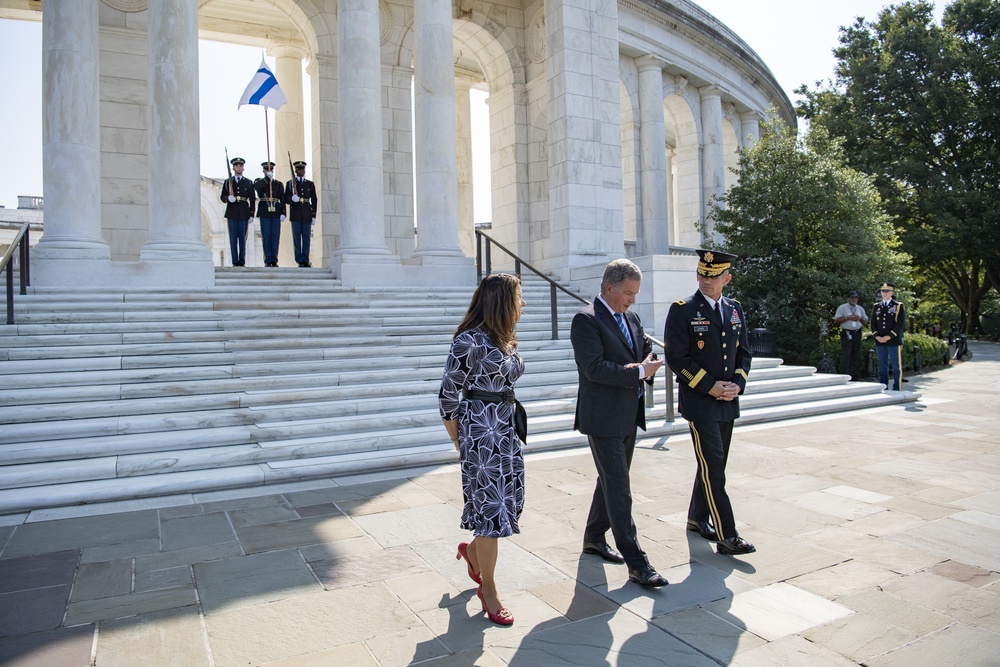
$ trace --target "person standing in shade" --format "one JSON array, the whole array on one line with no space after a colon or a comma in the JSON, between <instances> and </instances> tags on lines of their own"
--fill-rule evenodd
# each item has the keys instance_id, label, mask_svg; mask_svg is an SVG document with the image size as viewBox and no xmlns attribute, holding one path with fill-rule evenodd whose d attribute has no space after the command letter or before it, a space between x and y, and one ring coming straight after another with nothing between
<instances>
[{"instance_id":1,"label":"person standing in shade","mask_svg":"<svg viewBox=\"0 0 1000 667\"><path fill-rule=\"evenodd\" d=\"M460 528L473 531L473 541L459 543L457 558L465 558L469 577L479 585L477 595L490 620L501 625L511 625L515 617L501 604L494 576L498 555L498 539L520 533L519 521L524 505L524 462L522 453L523 439L526 435L526 416L514 395L514 384L524 371L524 364L518 353L515 327L524 308L519 277L499 272L486 276L475 291L467 312L453 338L439 392L439 409L446 430L459 453L464 502Z\"/></svg>"},{"instance_id":2,"label":"person standing in shade","mask_svg":"<svg viewBox=\"0 0 1000 667\"><path fill-rule=\"evenodd\" d=\"M731 501L726 490L726 470L735 420L739 417L739 396L745 388L753 356L749 348L745 315L741 303L723 296L723 288L731 281L730 267L737 257L723 252L699 249L697 271L698 290L690 298L672 303L667 315L664 334L669 368L678 376L680 414L688 421L697 463L697 473L689 505L687 527L708 540L717 542L716 549L719 554L734 555L756 552L756 548L737 533Z\"/></svg>"},{"instance_id":3,"label":"person standing in shade","mask_svg":"<svg viewBox=\"0 0 1000 667\"><path fill-rule=\"evenodd\" d=\"M265 177L254 180L254 188L258 199L257 216L260 223L265 267L277 267L281 222L285 220L284 188L280 182L274 180L274 171L275 163L271 162L261 162Z\"/></svg>"},{"instance_id":4,"label":"person standing in shade","mask_svg":"<svg viewBox=\"0 0 1000 667\"><path fill-rule=\"evenodd\" d=\"M598 475L583 539L583 553L596 555L608 562L627 564L629 580L645 587L660 587L668 583L650 564L637 539L637 531L632 515L632 500L629 475L638 427L645 430L645 410L642 381L650 382L663 361L655 358L638 316L629 309L639 292L642 274L638 266L626 259L617 259L608 264L602 277L600 295L574 317L571 327L571 340L579 377L578 395L574 428L587 436ZM611 529L618 551L606 543L606 532Z\"/></svg>"},{"instance_id":5,"label":"person standing in shade","mask_svg":"<svg viewBox=\"0 0 1000 667\"><path fill-rule=\"evenodd\" d=\"M840 373L851 376L852 380L858 380L860 376L860 367L862 326L869 321L864 309L858 305L859 293L852 289L847 295L847 302L839 306L835 314L835 323L841 327L841 342Z\"/></svg>"},{"instance_id":6,"label":"person standing in shade","mask_svg":"<svg viewBox=\"0 0 1000 667\"><path fill-rule=\"evenodd\" d=\"M878 378L884 389L889 390L889 371L891 365L893 379L892 390L899 391L902 378L902 361L903 339L905 328L905 314L903 304L894 299L894 285L886 282L879 289L881 299L874 304L871 320L871 325L875 340L875 345L878 361Z\"/></svg>"},{"instance_id":7,"label":"person standing in shade","mask_svg":"<svg viewBox=\"0 0 1000 667\"><path fill-rule=\"evenodd\" d=\"M310 267L311 263L309 259L311 236L317 210L317 198L315 184L311 181L305 178L306 161L296 161L293 165L295 172L294 177L286 183L285 194L285 200L289 207L288 218L290 219L295 259L299 267Z\"/></svg>"},{"instance_id":8,"label":"person standing in shade","mask_svg":"<svg viewBox=\"0 0 1000 667\"><path fill-rule=\"evenodd\" d=\"M223 183L220 199L226 203L225 216L227 223L232 262L233 267L240 267L245 266L246 243L249 226L252 222L254 213L255 195L253 184L249 178L243 176L245 160L239 157L230 159L234 174Z\"/></svg>"}]
</instances>

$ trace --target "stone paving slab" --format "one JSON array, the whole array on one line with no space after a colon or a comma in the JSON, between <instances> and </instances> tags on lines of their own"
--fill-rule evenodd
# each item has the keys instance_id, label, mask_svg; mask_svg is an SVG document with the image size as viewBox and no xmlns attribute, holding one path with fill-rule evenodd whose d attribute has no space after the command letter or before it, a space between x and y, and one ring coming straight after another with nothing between
<instances>
[{"instance_id":1,"label":"stone paving slab","mask_svg":"<svg viewBox=\"0 0 1000 667\"><path fill-rule=\"evenodd\" d=\"M981 378L1000 378L1000 346L976 343L974 360L910 380L923 397L918 403L737 428L727 476L740 532L757 545L757 553L734 558L716 554L712 544L685 529L686 508L695 466L687 435L639 440L633 464L634 514L642 547L672 585L650 591L627 582L627 569L581 553L582 531L596 476L591 455L585 448L529 456L522 534L501 542L497 576L503 601L517 619L511 628L488 622L462 560L455 560L456 544L471 537L458 527L462 498L457 465L277 485L266 491L238 489L0 516L0 664L33 667L134 664L299 667L338 665L385 667L418 663L435 667L525 665L732 665L750 667L997 665L1000 643L1000 380L993 393L982 394Z\"/></svg>"}]
</instances>

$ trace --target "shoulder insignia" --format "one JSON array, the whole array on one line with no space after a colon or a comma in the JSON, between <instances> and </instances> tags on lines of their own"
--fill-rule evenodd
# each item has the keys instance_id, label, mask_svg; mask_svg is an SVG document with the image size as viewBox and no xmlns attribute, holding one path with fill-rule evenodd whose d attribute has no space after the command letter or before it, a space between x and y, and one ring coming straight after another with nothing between
<instances>
[{"instance_id":1,"label":"shoulder insignia","mask_svg":"<svg viewBox=\"0 0 1000 667\"><path fill-rule=\"evenodd\" d=\"M673 302L677 305L685 305L686 303L687 302L683 299Z\"/></svg>"},{"instance_id":2,"label":"shoulder insignia","mask_svg":"<svg viewBox=\"0 0 1000 667\"><path fill-rule=\"evenodd\" d=\"M741 302L738 300L734 299L730 299L731 302L741 305Z\"/></svg>"}]
</instances>

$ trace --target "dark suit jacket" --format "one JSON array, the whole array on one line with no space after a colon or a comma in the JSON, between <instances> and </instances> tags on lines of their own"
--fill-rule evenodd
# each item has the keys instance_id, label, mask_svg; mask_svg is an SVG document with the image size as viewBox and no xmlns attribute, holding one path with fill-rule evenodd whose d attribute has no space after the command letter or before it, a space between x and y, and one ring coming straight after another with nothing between
<instances>
[{"instance_id":1,"label":"dark suit jacket","mask_svg":"<svg viewBox=\"0 0 1000 667\"><path fill-rule=\"evenodd\" d=\"M624 314L635 347L630 347L608 308L596 300L574 316L571 328L571 340L579 375L579 385L574 428L584 434L599 437L626 437L637 425L645 430L644 405L640 404L638 393L640 385L639 372L636 368L626 369L624 365L639 362L652 351L637 314L628 311Z\"/></svg>"},{"instance_id":2,"label":"dark suit jacket","mask_svg":"<svg viewBox=\"0 0 1000 667\"><path fill-rule=\"evenodd\" d=\"M253 216L254 211L255 193L252 180L244 175L237 183L235 176L223 182L220 198L221 201L226 202L225 219L246 220ZM232 203L228 202L228 197L232 193L238 200Z\"/></svg>"},{"instance_id":3,"label":"dark suit jacket","mask_svg":"<svg viewBox=\"0 0 1000 667\"><path fill-rule=\"evenodd\" d=\"M728 381L739 385L741 394L745 388L752 358L748 342L746 318L740 303L724 296L719 300L722 311L721 323L716 319L708 302L700 290L689 298L672 304L667 316L664 337L666 345L667 364L677 376L679 392L679 406L682 416L689 421L732 421L739 417L739 398L732 401L719 401L708 393L717 381Z\"/></svg>"},{"instance_id":4,"label":"dark suit jacket","mask_svg":"<svg viewBox=\"0 0 1000 667\"><path fill-rule=\"evenodd\" d=\"M904 308L901 302L891 299L888 309L881 300L873 305L870 322L873 334L877 336L891 336L890 340L884 344L876 341L876 345L895 346L902 346L906 320Z\"/></svg>"}]
</instances>

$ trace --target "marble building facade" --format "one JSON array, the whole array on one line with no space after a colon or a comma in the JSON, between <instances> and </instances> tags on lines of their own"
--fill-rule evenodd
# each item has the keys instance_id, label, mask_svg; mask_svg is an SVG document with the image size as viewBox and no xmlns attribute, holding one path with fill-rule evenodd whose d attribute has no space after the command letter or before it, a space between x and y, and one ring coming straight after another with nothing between
<instances>
[{"instance_id":1,"label":"marble building facade","mask_svg":"<svg viewBox=\"0 0 1000 667\"><path fill-rule=\"evenodd\" d=\"M734 182L737 151L755 140L770 108L792 125L794 110L766 65L734 32L688 0L258 0L44 0L0 0L0 17L41 19L43 26L43 161L46 230L33 252L33 280L37 285L208 286L220 260L210 231L219 223L199 173L198 38L258 45L276 59L275 71L290 102L276 113L275 155L305 155L321 195L313 257L350 285L474 283L469 89L488 92L493 237L551 276L591 292L606 261L630 255L646 273L639 315L661 321L659 305L694 291L692 258L676 249L699 247L712 231L709 205ZM311 102L307 115L296 80L305 62ZM311 122L312 146L305 146L304 122Z\"/></svg>"}]
</instances>

